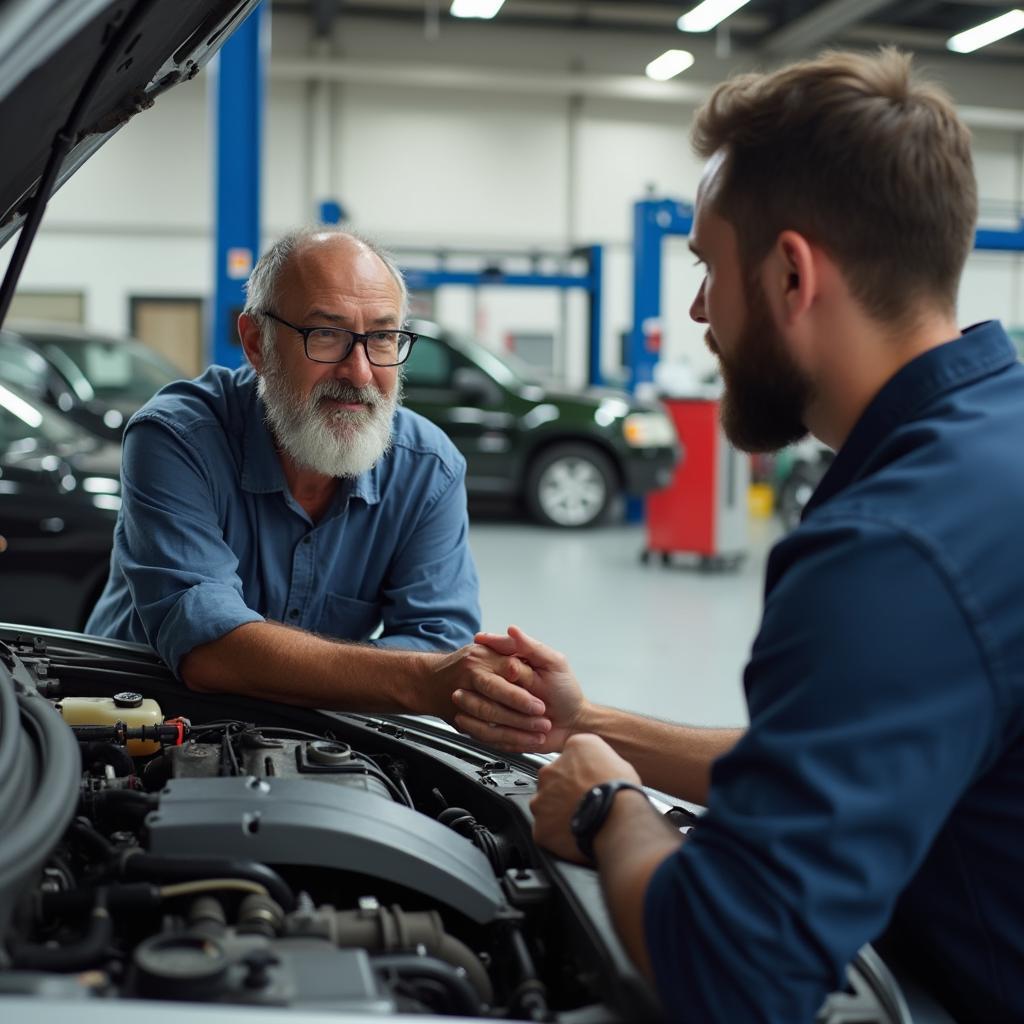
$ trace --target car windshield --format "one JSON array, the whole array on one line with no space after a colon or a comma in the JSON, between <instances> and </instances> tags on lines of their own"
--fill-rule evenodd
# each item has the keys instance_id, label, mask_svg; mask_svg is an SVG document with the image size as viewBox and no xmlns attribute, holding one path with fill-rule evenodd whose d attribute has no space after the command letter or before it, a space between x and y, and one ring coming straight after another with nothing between
<instances>
[{"instance_id":1,"label":"car windshield","mask_svg":"<svg viewBox=\"0 0 1024 1024\"><path fill-rule=\"evenodd\" d=\"M182 377L177 368L140 344L116 339L70 339L57 336L36 337L36 342L51 361L59 366L75 386L75 376L83 377L90 394L79 394L80 398L87 399L93 397L112 402L123 401L141 405L163 386ZM81 387L76 385L75 390L81 392Z\"/></svg>"},{"instance_id":2,"label":"car windshield","mask_svg":"<svg viewBox=\"0 0 1024 1024\"><path fill-rule=\"evenodd\" d=\"M42 444L48 447L69 445L79 439L79 435L73 426L63 417L32 401L5 385L0 385L0 452L36 450Z\"/></svg>"},{"instance_id":3,"label":"car windshield","mask_svg":"<svg viewBox=\"0 0 1024 1024\"><path fill-rule=\"evenodd\" d=\"M456 334L455 338L464 349L470 349L476 362L497 381L507 387L518 388L528 385L542 383L541 371L510 352L497 352L485 347L480 343L463 335Z\"/></svg>"}]
</instances>

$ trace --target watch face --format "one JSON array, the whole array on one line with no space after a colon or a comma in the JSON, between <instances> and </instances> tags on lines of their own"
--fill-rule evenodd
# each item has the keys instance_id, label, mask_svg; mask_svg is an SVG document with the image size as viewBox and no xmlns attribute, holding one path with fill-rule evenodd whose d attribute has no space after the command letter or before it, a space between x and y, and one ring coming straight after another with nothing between
<instances>
[{"instance_id":1,"label":"watch face","mask_svg":"<svg viewBox=\"0 0 1024 1024\"><path fill-rule=\"evenodd\" d=\"M581 800L576 812L571 821L570 826L574 835L585 835L594 824L600 813L603 801L604 791L601 786L595 786L588 791Z\"/></svg>"}]
</instances>

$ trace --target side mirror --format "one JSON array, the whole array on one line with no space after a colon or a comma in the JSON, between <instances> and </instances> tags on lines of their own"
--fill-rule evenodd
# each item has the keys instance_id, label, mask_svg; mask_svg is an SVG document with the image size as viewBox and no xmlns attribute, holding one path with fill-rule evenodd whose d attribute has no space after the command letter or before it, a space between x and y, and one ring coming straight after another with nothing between
<instances>
[{"instance_id":1,"label":"side mirror","mask_svg":"<svg viewBox=\"0 0 1024 1024\"><path fill-rule=\"evenodd\" d=\"M497 403L500 399L499 389L493 380L485 373L477 367L464 366L454 370L452 377L452 385L461 400L470 405L480 406Z\"/></svg>"}]
</instances>

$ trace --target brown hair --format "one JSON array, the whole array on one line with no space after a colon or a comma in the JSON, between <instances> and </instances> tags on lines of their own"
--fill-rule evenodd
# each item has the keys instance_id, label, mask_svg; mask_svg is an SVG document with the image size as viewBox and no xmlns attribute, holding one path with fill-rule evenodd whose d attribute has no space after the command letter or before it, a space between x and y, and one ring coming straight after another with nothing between
<instances>
[{"instance_id":1,"label":"brown hair","mask_svg":"<svg viewBox=\"0 0 1024 1024\"><path fill-rule=\"evenodd\" d=\"M910 56L887 47L873 56L837 51L766 74L744 74L721 84L698 112L692 130L693 146L705 159L722 149L726 155L721 184L711 201L717 213L734 225L746 271L753 272L784 229L796 230L828 251L843 271L852 292L868 313L883 323L897 323L912 315L922 302L940 303L948 313L954 311L960 274L972 243L977 211L977 192L970 149L970 134L944 90L913 79Z\"/></svg>"}]
</instances>

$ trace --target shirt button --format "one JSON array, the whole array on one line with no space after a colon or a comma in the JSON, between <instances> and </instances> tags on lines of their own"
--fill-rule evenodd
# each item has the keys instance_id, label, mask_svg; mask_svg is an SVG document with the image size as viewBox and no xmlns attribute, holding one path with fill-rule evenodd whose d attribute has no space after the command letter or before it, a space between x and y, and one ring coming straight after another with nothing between
<instances>
[{"instance_id":1,"label":"shirt button","mask_svg":"<svg viewBox=\"0 0 1024 1024\"><path fill-rule=\"evenodd\" d=\"M290 619L295 619L299 617L299 610L295 608L291 608L288 614Z\"/></svg>"}]
</instances>

